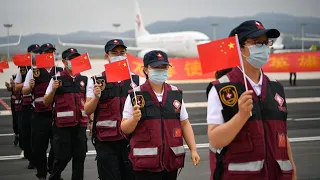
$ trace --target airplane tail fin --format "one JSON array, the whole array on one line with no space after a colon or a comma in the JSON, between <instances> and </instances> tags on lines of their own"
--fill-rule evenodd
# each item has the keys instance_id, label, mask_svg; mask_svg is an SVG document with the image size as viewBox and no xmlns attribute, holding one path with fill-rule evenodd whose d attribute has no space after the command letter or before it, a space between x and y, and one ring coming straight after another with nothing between
<instances>
[{"instance_id":1,"label":"airplane tail fin","mask_svg":"<svg viewBox=\"0 0 320 180\"><path fill-rule=\"evenodd\" d=\"M135 38L142 36L148 35L150 34L145 28L144 24L140 10L139 5L137 1L138 0L134 0L135 2Z\"/></svg>"}]
</instances>

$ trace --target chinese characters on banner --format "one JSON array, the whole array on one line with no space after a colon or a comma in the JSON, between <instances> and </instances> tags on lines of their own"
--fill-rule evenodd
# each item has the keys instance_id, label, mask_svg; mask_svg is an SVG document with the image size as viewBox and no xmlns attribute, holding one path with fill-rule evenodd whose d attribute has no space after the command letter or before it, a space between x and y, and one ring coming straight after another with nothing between
<instances>
[{"instance_id":1,"label":"chinese characters on banner","mask_svg":"<svg viewBox=\"0 0 320 180\"><path fill-rule=\"evenodd\" d=\"M313 72L320 71L320 52L298 52L294 53L290 53L272 54L269 59L268 63L263 67L264 72ZM169 68L169 80L183 80L212 79L215 77L213 73L202 74L200 62L198 58L173 58L169 60L172 67ZM128 55L131 71L136 74L140 76L144 76L142 69L143 64L142 59L135 57L131 55Z\"/></svg>"}]
</instances>

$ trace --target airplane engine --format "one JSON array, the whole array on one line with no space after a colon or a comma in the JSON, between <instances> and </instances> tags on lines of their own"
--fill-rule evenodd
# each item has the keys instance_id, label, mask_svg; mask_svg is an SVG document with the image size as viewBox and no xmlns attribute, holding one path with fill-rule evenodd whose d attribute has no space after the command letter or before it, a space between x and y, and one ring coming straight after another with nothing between
<instances>
[{"instance_id":1,"label":"airplane engine","mask_svg":"<svg viewBox=\"0 0 320 180\"><path fill-rule=\"evenodd\" d=\"M160 50L166 53L167 53L167 51L162 49L145 49L141 51L136 55L140 58L143 58L145 54L153 50Z\"/></svg>"}]
</instances>

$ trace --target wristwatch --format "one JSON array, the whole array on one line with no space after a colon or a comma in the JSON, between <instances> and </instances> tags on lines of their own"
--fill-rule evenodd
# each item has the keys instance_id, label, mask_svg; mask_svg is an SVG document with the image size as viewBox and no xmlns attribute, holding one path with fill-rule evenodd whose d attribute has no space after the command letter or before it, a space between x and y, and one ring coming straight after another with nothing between
<instances>
[{"instance_id":1,"label":"wristwatch","mask_svg":"<svg viewBox=\"0 0 320 180\"><path fill-rule=\"evenodd\" d=\"M93 120L89 120L89 123L93 123Z\"/></svg>"}]
</instances>

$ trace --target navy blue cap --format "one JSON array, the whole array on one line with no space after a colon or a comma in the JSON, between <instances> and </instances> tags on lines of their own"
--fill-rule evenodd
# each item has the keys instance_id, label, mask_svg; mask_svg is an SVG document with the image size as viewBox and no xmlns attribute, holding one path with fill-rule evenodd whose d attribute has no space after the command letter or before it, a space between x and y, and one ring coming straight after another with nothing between
<instances>
[{"instance_id":1,"label":"navy blue cap","mask_svg":"<svg viewBox=\"0 0 320 180\"><path fill-rule=\"evenodd\" d=\"M42 45L41 45L40 49L40 53L43 53L51 49L53 49L55 52L56 48L50 43L46 43Z\"/></svg>"},{"instance_id":2,"label":"navy blue cap","mask_svg":"<svg viewBox=\"0 0 320 180\"><path fill-rule=\"evenodd\" d=\"M234 36L232 35L238 34L239 41L240 40L244 38L255 38L265 34L269 38L277 38L280 36L280 32L276 29L265 29L265 28L261 22L256 20L249 20L242 23L234 29L231 32L229 36Z\"/></svg>"},{"instance_id":3,"label":"navy blue cap","mask_svg":"<svg viewBox=\"0 0 320 180\"><path fill-rule=\"evenodd\" d=\"M27 52L39 53L40 51L40 45L36 44L34 44L30 45L27 49Z\"/></svg>"},{"instance_id":4,"label":"navy blue cap","mask_svg":"<svg viewBox=\"0 0 320 180\"><path fill-rule=\"evenodd\" d=\"M113 49L118 46L124 46L122 47L127 48L124 44L122 40L120 39L114 39L110 40L106 43L105 48L105 52L107 53Z\"/></svg>"},{"instance_id":5,"label":"navy blue cap","mask_svg":"<svg viewBox=\"0 0 320 180\"><path fill-rule=\"evenodd\" d=\"M70 48L66 50L62 53L62 59L71 59L75 57L80 56L80 55L77 50L78 49L72 48Z\"/></svg>"},{"instance_id":6,"label":"navy blue cap","mask_svg":"<svg viewBox=\"0 0 320 180\"><path fill-rule=\"evenodd\" d=\"M158 50L154 50L145 54L144 58L143 59L144 65L146 68L149 64L152 67L157 67L161 65L169 65L171 66L169 62L167 54L165 52Z\"/></svg>"}]
</instances>

